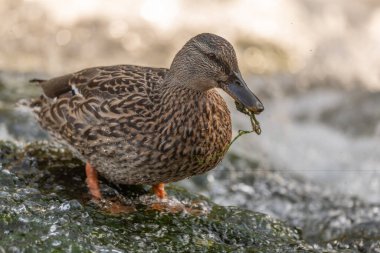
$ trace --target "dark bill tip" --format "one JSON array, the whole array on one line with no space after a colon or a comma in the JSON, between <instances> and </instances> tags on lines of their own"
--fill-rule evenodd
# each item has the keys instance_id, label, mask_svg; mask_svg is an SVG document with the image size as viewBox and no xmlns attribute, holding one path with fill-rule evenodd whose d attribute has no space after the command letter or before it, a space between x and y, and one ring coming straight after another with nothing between
<instances>
[{"instance_id":1,"label":"dark bill tip","mask_svg":"<svg viewBox=\"0 0 380 253\"><path fill-rule=\"evenodd\" d=\"M262 103L256 95L252 93L252 92L248 87L242 77L240 73L234 72L233 73L229 78L227 81L227 85L225 89L226 92L236 101L241 104L249 110L256 114L257 114L261 113L264 109L264 107Z\"/></svg>"}]
</instances>

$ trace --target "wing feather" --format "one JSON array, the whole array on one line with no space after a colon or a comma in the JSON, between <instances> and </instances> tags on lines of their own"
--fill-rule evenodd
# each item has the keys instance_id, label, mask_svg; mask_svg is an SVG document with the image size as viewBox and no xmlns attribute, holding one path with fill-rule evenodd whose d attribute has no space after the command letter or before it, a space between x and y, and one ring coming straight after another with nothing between
<instances>
[{"instance_id":1,"label":"wing feather","mask_svg":"<svg viewBox=\"0 0 380 253\"><path fill-rule=\"evenodd\" d=\"M143 119L150 117L153 109L156 89L159 89L168 69L156 68L150 68L126 65L118 65L116 66L90 68L71 74L41 82L44 93L36 104L40 107L36 112L41 125L46 129L56 138L64 141L79 150L85 149L84 145L90 145L91 141L96 142L96 136L103 136L108 139L112 137L118 138L126 134L138 131Z\"/></svg>"}]
</instances>

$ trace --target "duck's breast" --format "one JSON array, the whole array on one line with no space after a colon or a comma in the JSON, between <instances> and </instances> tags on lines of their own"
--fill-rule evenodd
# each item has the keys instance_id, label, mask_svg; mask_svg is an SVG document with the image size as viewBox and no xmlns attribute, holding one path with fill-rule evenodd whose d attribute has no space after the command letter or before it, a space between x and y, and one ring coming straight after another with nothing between
<instances>
[{"instance_id":1,"label":"duck's breast","mask_svg":"<svg viewBox=\"0 0 380 253\"><path fill-rule=\"evenodd\" d=\"M207 171L215 167L222 159L228 148L231 138L231 120L230 113L226 104L222 97L215 90L211 90L204 94L195 94L200 95L192 99L179 101L172 107L170 119L162 130L156 144L157 150L160 155L157 165L157 170L166 172L163 182L175 181Z\"/></svg>"},{"instance_id":2,"label":"duck's breast","mask_svg":"<svg viewBox=\"0 0 380 253\"><path fill-rule=\"evenodd\" d=\"M220 95L216 91L212 90L201 96L185 97L188 99L176 99L167 104L165 110L161 110L153 127L143 128L127 142L123 141L111 146L112 154L109 160L98 154L104 152L106 145L102 144L102 150L98 150L92 160L99 165L100 173L115 183L128 184L154 184L162 182L166 183L176 181L205 172L215 167L221 160L226 152L231 139L231 120L229 111L226 104ZM144 122L149 125L153 122Z\"/></svg>"}]
</instances>

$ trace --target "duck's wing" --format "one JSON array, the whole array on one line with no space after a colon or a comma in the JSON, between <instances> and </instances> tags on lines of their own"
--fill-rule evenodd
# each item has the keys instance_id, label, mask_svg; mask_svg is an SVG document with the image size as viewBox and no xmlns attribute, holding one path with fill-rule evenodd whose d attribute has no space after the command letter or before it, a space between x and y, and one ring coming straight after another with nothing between
<instances>
[{"instance_id":1,"label":"duck's wing","mask_svg":"<svg viewBox=\"0 0 380 253\"><path fill-rule=\"evenodd\" d=\"M85 145L92 145L101 137L110 139L123 138L127 134L134 134L141 130L141 124L147 123L152 115L156 101L155 93L164 79L167 69L157 68L150 68L126 65L91 68L45 81L38 80L44 92L42 96L31 104L41 125L59 140L64 140L79 150ZM151 131L152 126L147 124L142 131Z\"/></svg>"},{"instance_id":2,"label":"duck's wing","mask_svg":"<svg viewBox=\"0 0 380 253\"><path fill-rule=\"evenodd\" d=\"M90 68L74 73L46 80L33 79L32 81L39 82L46 96L50 98L58 98L69 92L79 91L80 94L85 97L91 97L112 98L116 96L123 96L132 93L139 93L144 94L144 92L149 95L151 91L155 88L154 86L162 81L166 74L167 69L161 68L154 68L126 65L117 65L115 66L110 66Z\"/></svg>"}]
</instances>

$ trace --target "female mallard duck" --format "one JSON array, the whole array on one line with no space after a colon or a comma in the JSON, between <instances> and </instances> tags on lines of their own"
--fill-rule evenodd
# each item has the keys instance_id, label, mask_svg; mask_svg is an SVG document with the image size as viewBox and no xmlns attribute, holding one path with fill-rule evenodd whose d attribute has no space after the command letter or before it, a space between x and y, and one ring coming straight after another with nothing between
<instances>
[{"instance_id":1,"label":"female mallard duck","mask_svg":"<svg viewBox=\"0 0 380 253\"><path fill-rule=\"evenodd\" d=\"M42 127L58 140L68 144L86 163L87 182L93 198L101 198L96 171L110 181L119 184L145 184L152 185L157 197L165 198L164 183L176 181L205 172L215 167L224 155L231 140L231 122L230 113L225 102L214 88L221 88L226 92L238 103L253 113L260 113L263 109L262 102L249 90L240 73L234 49L230 43L217 35L205 33L191 38L176 55L169 69L123 65L90 68L71 74L47 80L38 80L45 94L33 101L30 105L34 110Z\"/></svg>"}]
</instances>

